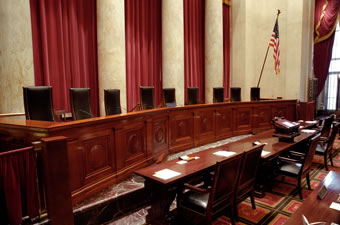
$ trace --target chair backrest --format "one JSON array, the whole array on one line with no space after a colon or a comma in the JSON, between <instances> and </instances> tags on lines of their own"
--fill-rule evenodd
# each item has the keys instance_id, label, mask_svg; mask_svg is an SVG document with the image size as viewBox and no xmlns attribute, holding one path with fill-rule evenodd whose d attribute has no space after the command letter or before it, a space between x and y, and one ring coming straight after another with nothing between
<instances>
[{"instance_id":1,"label":"chair backrest","mask_svg":"<svg viewBox=\"0 0 340 225\"><path fill-rule=\"evenodd\" d=\"M163 95L164 103L165 107L171 107L176 106L176 99L175 92L175 88L164 88L163 91Z\"/></svg>"},{"instance_id":2,"label":"chair backrest","mask_svg":"<svg viewBox=\"0 0 340 225\"><path fill-rule=\"evenodd\" d=\"M93 117L93 115L91 111L90 98L90 88L71 88L69 89L70 97L70 101L72 114L73 120L79 120L91 118Z\"/></svg>"},{"instance_id":3,"label":"chair backrest","mask_svg":"<svg viewBox=\"0 0 340 225\"><path fill-rule=\"evenodd\" d=\"M316 149L317 145L321 135L320 136L320 133L310 139L309 144L309 148L306 154L303 164L301 172L304 173L305 171L310 169L312 164L313 159Z\"/></svg>"},{"instance_id":4,"label":"chair backrest","mask_svg":"<svg viewBox=\"0 0 340 225\"><path fill-rule=\"evenodd\" d=\"M260 145L254 147L250 150L246 152L244 158L240 172L240 175L238 185L238 189L241 193L245 191L246 190L250 190L254 187L256 175L258 167L261 157L261 155L264 145Z\"/></svg>"},{"instance_id":5,"label":"chair backrest","mask_svg":"<svg viewBox=\"0 0 340 225\"><path fill-rule=\"evenodd\" d=\"M196 87L189 87L187 88L188 100L188 105L197 104L199 103L198 98L198 88Z\"/></svg>"},{"instance_id":6,"label":"chair backrest","mask_svg":"<svg viewBox=\"0 0 340 225\"><path fill-rule=\"evenodd\" d=\"M230 88L231 94L231 100L232 102L237 101L241 101L241 88L239 87L232 87Z\"/></svg>"},{"instance_id":7,"label":"chair backrest","mask_svg":"<svg viewBox=\"0 0 340 225\"><path fill-rule=\"evenodd\" d=\"M216 103L220 102L224 102L224 88L222 87L217 87L213 88L213 102Z\"/></svg>"},{"instance_id":8,"label":"chair backrest","mask_svg":"<svg viewBox=\"0 0 340 225\"><path fill-rule=\"evenodd\" d=\"M153 109L155 108L154 103L154 87L141 86L140 88L140 92L141 104L142 110Z\"/></svg>"},{"instance_id":9,"label":"chair backrest","mask_svg":"<svg viewBox=\"0 0 340 225\"><path fill-rule=\"evenodd\" d=\"M321 137L328 137L330 132L332 123L333 123L335 116L336 115L332 114L325 118L325 119L323 123L323 125L321 131Z\"/></svg>"},{"instance_id":10,"label":"chair backrest","mask_svg":"<svg viewBox=\"0 0 340 225\"><path fill-rule=\"evenodd\" d=\"M26 117L27 120L36 120L51 121L55 121L54 117L54 113L52 95L52 87L48 86L34 86L30 87L23 87L23 91L24 105Z\"/></svg>"},{"instance_id":11,"label":"chair backrest","mask_svg":"<svg viewBox=\"0 0 340 225\"><path fill-rule=\"evenodd\" d=\"M334 123L333 124L332 131L330 136L327 142L327 151L330 151L333 147L333 143L334 145L335 138L338 132L340 125L340 123L336 122Z\"/></svg>"},{"instance_id":12,"label":"chair backrest","mask_svg":"<svg viewBox=\"0 0 340 225\"><path fill-rule=\"evenodd\" d=\"M233 199L233 195L236 189L237 182L241 165L244 157L244 153L243 153L223 161L221 162L217 162L216 169L214 176L213 182L210 193L207 208L207 210L214 206L216 202L220 202L224 200Z\"/></svg>"},{"instance_id":13,"label":"chair backrest","mask_svg":"<svg viewBox=\"0 0 340 225\"><path fill-rule=\"evenodd\" d=\"M105 89L104 92L104 97L105 109L106 115L110 115L121 114L120 94L120 90L118 89Z\"/></svg>"}]
</instances>

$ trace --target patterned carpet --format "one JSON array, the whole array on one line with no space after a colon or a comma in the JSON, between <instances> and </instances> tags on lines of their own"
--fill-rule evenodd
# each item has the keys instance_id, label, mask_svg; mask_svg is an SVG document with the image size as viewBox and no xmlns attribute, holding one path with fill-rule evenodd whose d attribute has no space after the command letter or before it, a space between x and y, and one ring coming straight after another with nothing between
<instances>
[{"instance_id":1,"label":"patterned carpet","mask_svg":"<svg viewBox=\"0 0 340 225\"><path fill-rule=\"evenodd\" d=\"M265 197L263 198L256 198L256 210L252 210L249 197L238 205L239 222L235 223L238 225L252 225L256 224L265 225L283 225L288 219L299 207L303 201L299 198L296 186L296 179L292 179L286 178L283 184L278 178L271 192L266 192ZM313 170L311 174L311 186L313 190L325 177L329 173L324 168L323 161L323 157L315 155L313 162ZM333 159L334 167L331 167L329 161L329 170L340 172L340 141L337 137L333 149L334 157ZM213 223L215 225L230 225L229 218L222 216ZM303 197L304 199L312 192L307 189L307 185L305 179L302 181L303 191Z\"/></svg>"}]
</instances>

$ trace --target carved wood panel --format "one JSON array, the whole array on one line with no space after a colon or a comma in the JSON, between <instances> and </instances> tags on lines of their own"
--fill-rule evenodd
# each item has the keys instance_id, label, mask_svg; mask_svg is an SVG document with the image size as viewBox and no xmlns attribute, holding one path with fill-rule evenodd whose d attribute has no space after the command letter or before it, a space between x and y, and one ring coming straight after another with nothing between
<instances>
[{"instance_id":1,"label":"carved wood panel","mask_svg":"<svg viewBox=\"0 0 340 225\"><path fill-rule=\"evenodd\" d=\"M168 117L162 117L164 118L160 118L153 121L152 136L152 144L153 142L152 149L152 153L155 154L156 154L163 151L167 151L169 142L168 139L168 130L169 130L168 126L169 120L168 122Z\"/></svg>"},{"instance_id":2,"label":"carved wood panel","mask_svg":"<svg viewBox=\"0 0 340 225\"><path fill-rule=\"evenodd\" d=\"M85 161L83 151L78 140L74 140L76 141L69 141L67 144L68 148L67 151L69 164L69 168L70 186L71 192L75 191L83 186L84 186L85 174L85 169L84 171L85 166L84 163Z\"/></svg>"},{"instance_id":3,"label":"carved wood panel","mask_svg":"<svg viewBox=\"0 0 340 225\"><path fill-rule=\"evenodd\" d=\"M272 118L272 110L271 106L262 106L264 107L259 107L253 108L254 118L254 123L253 128L271 128L272 124L271 122Z\"/></svg>"},{"instance_id":4,"label":"carved wood panel","mask_svg":"<svg viewBox=\"0 0 340 225\"><path fill-rule=\"evenodd\" d=\"M248 107L243 107L245 108L234 108L233 111L233 119L234 125L233 134L236 135L246 134L250 132L252 128L252 108Z\"/></svg>"},{"instance_id":5,"label":"carved wood panel","mask_svg":"<svg viewBox=\"0 0 340 225\"><path fill-rule=\"evenodd\" d=\"M226 108L217 109L216 112L216 137L219 139L226 138L232 136L232 109L228 107L224 107Z\"/></svg>"},{"instance_id":6,"label":"carved wood panel","mask_svg":"<svg viewBox=\"0 0 340 225\"><path fill-rule=\"evenodd\" d=\"M172 152L180 151L179 150L192 147L194 146L194 117L192 112L188 112L184 111L181 113L176 113L171 115L170 118L171 127L170 130L170 139L171 143L170 150Z\"/></svg>"},{"instance_id":7,"label":"carved wood panel","mask_svg":"<svg viewBox=\"0 0 340 225\"><path fill-rule=\"evenodd\" d=\"M281 105L277 105L272 107L272 117L284 117L288 120L295 121L296 115L296 104L293 105L289 104L283 104Z\"/></svg>"},{"instance_id":8,"label":"carved wood panel","mask_svg":"<svg viewBox=\"0 0 340 225\"><path fill-rule=\"evenodd\" d=\"M206 111L201 111L195 112L197 116L197 120L194 121L198 124L194 127L197 127L194 132L198 132L197 139L199 140L195 140L195 145L200 145L206 143L211 142L215 140L215 111L213 110L204 110Z\"/></svg>"}]
</instances>

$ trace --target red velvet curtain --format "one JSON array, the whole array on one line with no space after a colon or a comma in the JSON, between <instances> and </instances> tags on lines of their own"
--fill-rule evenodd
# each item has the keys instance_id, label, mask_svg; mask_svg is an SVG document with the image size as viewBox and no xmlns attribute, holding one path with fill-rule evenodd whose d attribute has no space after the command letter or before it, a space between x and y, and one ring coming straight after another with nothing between
<instances>
[{"instance_id":1,"label":"red velvet curtain","mask_svg":"<svg viewBox=\"0 0 340 225\"><path fill-rule=\"evenodd\" d=\"M53 87L53 100L55 109L59 110L64 109L68 112L70 111L69 94L69 88L75 88L86 87L91 89L91 99L92 113L98 116L98 76L97 53L96 3L96 0L50 0L46 1L42 0L30 0L32 27L34 64L35 76L35 85L49 85Z\"/></svg>"},{"instance_id":2,"label":"red velvet curtain","mask_svg":"<svg viewBox=\"0 0 340 225\"><path fill-rule=\"evenodd\" d=\"M125 0L125 12L126 58L126 71L127 93L127 110L130 111L140 102L140 86L154 86L154 101L156 106L160 104L162 100L162 58L161 13L161 0Z\"/></svg>"},{"instance_id":3,"label":"red velvet curtain","mask_svg":"<svg viewBox=\"0 0 340 225\"><path fill-rule=\"evenodd\" d=\"M23 216L28 216L32 218L39 216L39 207L37 186L36 163L35 153L32 146L21 149L0 153L0 212L1 224L6 224L17 225L21 224Z\"/></svg>"},{"instance_id":4,"label":"red velvet curtain","mask_svg":"<svg viewBox=\"0 0 340 225\"><path fill-rule=\"evenodd\" d=\"M332 50L333 46L335 30L338 14L339 0L316 0L315 10L314 29L314 56L313 60L314 72L316 78L318 78L318 96L325 86L325 81L327 77L332 54Z\"/></svg>"},{"instance_id":5,"label":"red velvet curtain","mask_svg":"<svg viewBox=\"0 0 340 225\"><path fill-rule=\"evenodd\" d=\"M200 102L204 102L205 98L205 64L204 37L205 28L204 30L205 22L205 0L184 0L184 71L185 101L186 104L188 100L187 91L188 87L199 87L199 98Z\"/></svg>"},{"instance_id":6,"label":"red velvet curtain","mask_svg":"<svg viewBox=\"0 0 340 225\"><path fill-rule=\"evenodd\" d=\"M224 93L225 97L229 98L230 88L230 14L231 10L230 9L230 5L223 3L223 81Z\"/></svg>"}]
</instances>

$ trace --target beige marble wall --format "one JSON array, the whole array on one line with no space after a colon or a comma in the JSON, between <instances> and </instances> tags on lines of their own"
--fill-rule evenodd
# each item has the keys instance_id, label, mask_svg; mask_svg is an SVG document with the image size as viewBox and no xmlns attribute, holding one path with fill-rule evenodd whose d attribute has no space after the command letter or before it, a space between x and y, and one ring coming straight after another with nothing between
<instances>
[{"instance_id":1,"label":"beige marble wall","mask_svg":"<svg viewBox=\"0 0 340 225\"><path fill-rule=\"evenodd\" d=\"M126 112L126 68L125 45L125 26L124 5L124 1L101 0L97 2L97 26L98 48L98 69L100 105L100 111L101 115L105 115L104 100L104 89L120 89L120 96L122 112Z\"/></svg>"},{"instance_id":2,"label":"beige marble wall","mask_svg":"<svg viewBox=\"0 0 340 225\"><path fill-rule=\"evenodd\" d=\"M183 0L163 0L162 3L162 58L163 62L162 66L163 72L163 88L176 88L176 101L178 106L184 105L184 34L183 11Z\"/></svg>"},{"instance_id":3,"label":"beige marble wall","mask_svg":"<svg viewBox=\"0 0 340 225\"><path fill-rule=\"evenodd\" d=\"M205 2L206 7L205 12L205 103L213 103L213 87L223 87L223 26L222 1L213 1L209 0Z\"/></svg>"},{"instance_id":4,"label":"beige marble wall","mask_svg":"<svg viewBox=\"0 0 340 225\"><path fill-rule=\"evenodd\" d=\"M0 7L0 113L23 113L24 111L22 89L23 86L27 86L34 85L34 78L33 57L32 42L31 23L29 1L25 0L1 0Z\"/></svg>"},{"instance_id":5,"label":"beige marble wall","mask_svg":"<svg viewBox=\"0 0 340 225\"><path fill-rule=\"evenodd\" d=\"M280 51L281 71L280 75L275 75L274 69L273 48L269 49L268 57L264 69L260 85L261 91L261 97L268 98L274 98L279 97L304 100L306 97L306 76L311 75L312 41L311 37L312 29L313 1L286 1L274 0L270 1L264 0L255 1L249 0L241 0L232 2L232 47L231 86L241 86L243 100L250 100L250 87L256 87L261 69L276 17L277 9L282 11L279 17L280 47Z\"/></svg>"}]
</instances>

